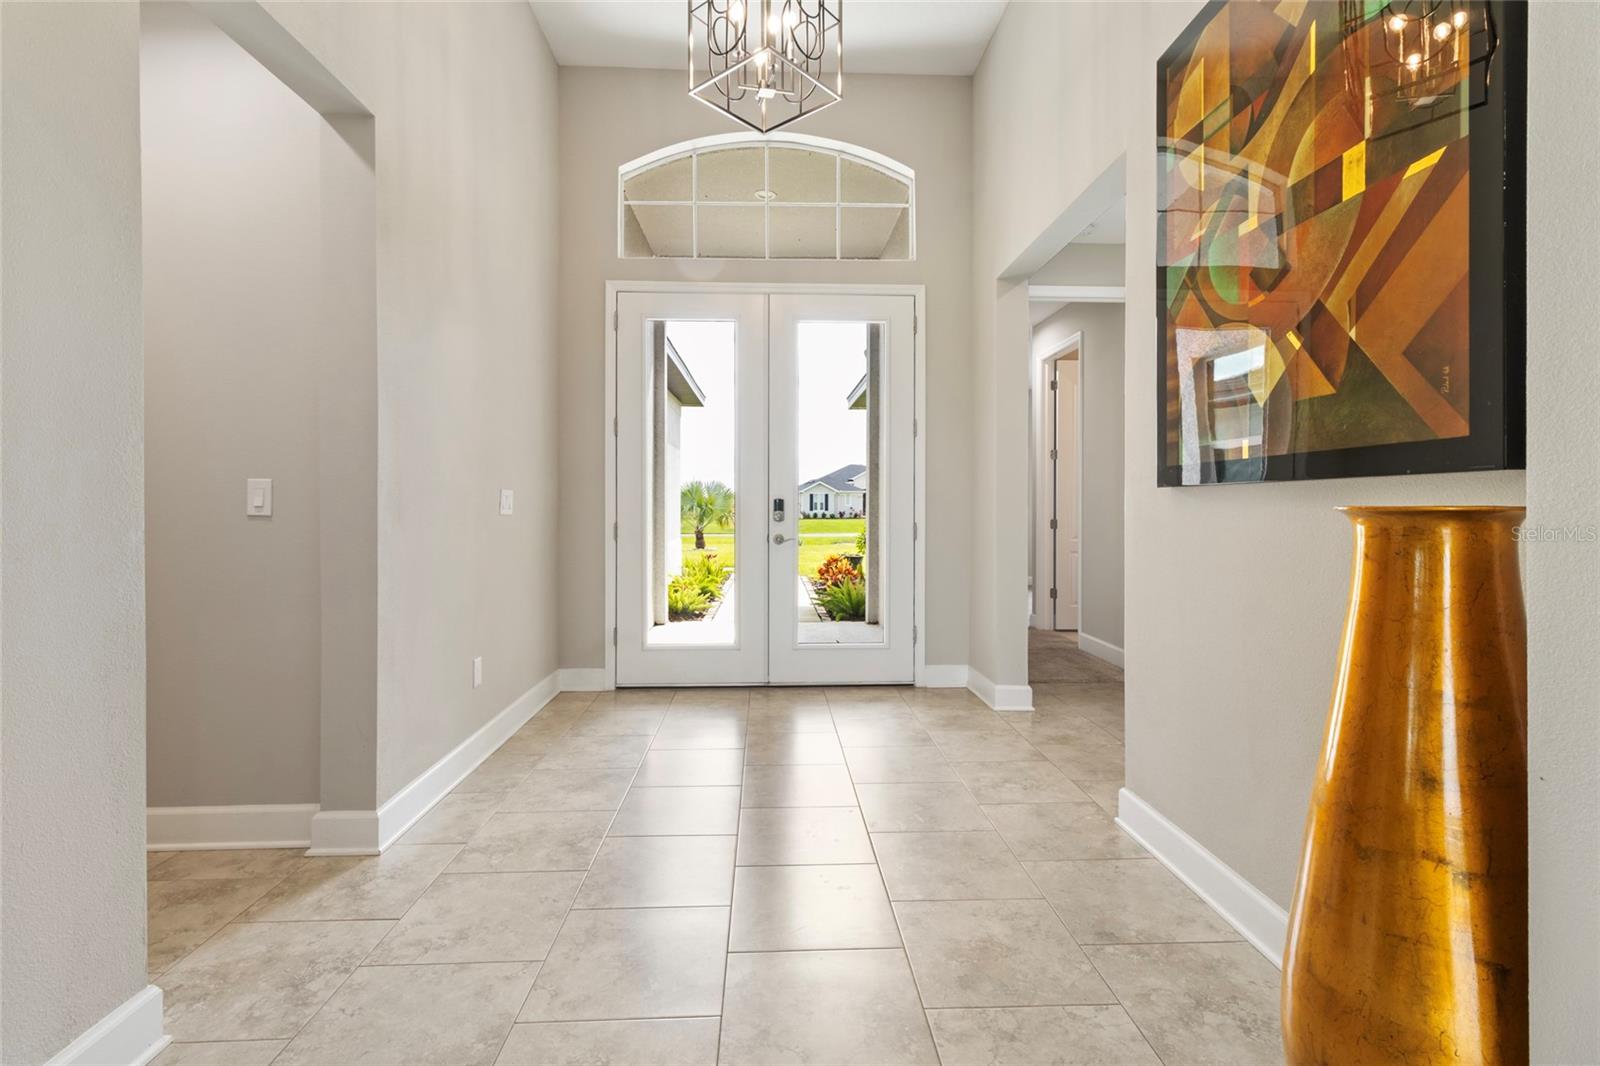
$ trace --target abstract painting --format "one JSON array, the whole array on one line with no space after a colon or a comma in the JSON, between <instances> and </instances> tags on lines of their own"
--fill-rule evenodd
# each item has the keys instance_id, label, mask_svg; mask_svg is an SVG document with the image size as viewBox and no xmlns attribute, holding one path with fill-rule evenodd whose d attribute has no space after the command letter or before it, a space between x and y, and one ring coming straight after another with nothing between
<instances>
[{"instance_id":1,"label":"abstract painting","mask_svg":"<svg viewBox=\"0 0 1600 1066\"><path fill-rule=\"evenodd\" d=\"M1521 467L1523 459L1523 153L1526 11L1519 3L1438 0L1386 3L1364 0L1215 0L1200 13L1158 63L1158 485L1176 485Z\"/></svg>"}]
</instances>

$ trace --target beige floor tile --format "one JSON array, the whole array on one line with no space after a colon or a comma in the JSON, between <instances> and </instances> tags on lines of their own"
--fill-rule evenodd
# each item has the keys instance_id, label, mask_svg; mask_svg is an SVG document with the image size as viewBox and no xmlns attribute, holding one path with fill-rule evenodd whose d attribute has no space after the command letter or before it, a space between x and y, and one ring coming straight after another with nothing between
<instances>
[{"instance_id":1,"label":"beige floor tile","mask_svg":"<svg viewBox=\"0 0 1600 1066\"><path fill-rule=\"evenodd\" d=\"M308 858L246 913L241 920L252 922L313 921L399 918L455 856L462 846L451 844L432 845L395 845L379 856Z\"/></svg>"},{"instance_id":2,"label":"beige floor tile","mask_svg":"<svg viewBox=\"0 0 1600 1066\"><path fill-rule=\"evenodd\" d=\"M843 756L838 739L833 734L817 733L774 733L751 737L746 746L746 765L799 765L844 764Z\"/></svg>"},{"instance_id":3,"label":"beige floor tile","mask_svg":"<svg viewBox=\"0 0 1600 1066\"><path fill-rule=\"evenodd\" d=\"M268 1066L287 1043L287 1040L172 1043L152 1061L150 1066Z\"/></svg>"},{"instance_id":4,"label":"beige floor tile","mask_svg":"<svg viewBox=\"0 0 1600 1066\"><path fill-rule=\"evenodd\" d=\"M589 709L622 708L650 708L665 709L671 706L677 690L670 688L627 688L598 693L589 705Z\"/></svg>"},{"instance_id":5,"label":"beige floor tile","mask_svg":"<svg viewBox=\"0 0 1600 1066\"><path fill-rule=\"evenodd\" d=\"M647 788L634 787L628 793L610 828L611 836L702 835L734 835L738 830L740 790L737 786L704 786L698 787Z\"/></svg>"},{"instance_id":6,"label":"beige floor tile","mask_svg":"<svg viewBox=\"0 0 1600 1066\"><path fill-rule=\"evenodd\" d=\"M764 687L749 690L748 709L752 716L763 711L799 708L807 709L820 708L825 709L829 706L826 693L819 688L806 686L789 687Z\"/></svg>"},{"instance_id":7,"label":"beige floor tile","mask_svg":"<svg viewBox=\"0 0 1600 1066\"><path fill-rule=\"evenodd\" d=\"M1125 715L1120 704L1113 708L1085 708L1075 712L1119 739L1123 739L1125 735Z\"/></svg>"},{"instance_id":8,"label":"beige floor tile","mask_svg":"<svg viewBox=\"0 0 1600 1066\"><path fill-rule=\"evenodd\" d=\"M1226 941L1239 939L1238 933L1156 859L1141 859L1043 862L1028 863L1025 868L1063 918L1079 944Z\"/></svg>"},{"instance_id":9,"label":"beige floor tile","mask_svg":"<svg viewBox=\"0 0 1600 1066\"><path fill-rule=\"evenodd\" d=\"M451 1064L489 1066L494 1062L519 1006L531 986L537 964L493 963L426 966L387 966L359 968L288 1045L276 1061L276 1066L324 1066L335 1063L382 1063L388 1066Z\"/></svg>"},{"instance_id":10,"label":"beige floor tile","mask_svg":"<svg viewBox=\"0 0 1600 1066\"><path fill-rule=\"evenodd\" d=\"M914 705L911 711L930 732L941 730L950 731L1004 732L1011 728L1001 716L980 703L952 705L948 704Z\"/></svg>"},{"instance_id":11,"label":"beige floor tile","mask_svg":"<svg viewBox=\"0 0 1600 1066\"><path fill-rule=\"evenodd\" d=\"M962 729L933 731L934 738L948 760L954 763L969 762L1020 762L1040 759L1041 755L1031 744L1014 730L1008 728L1003 731L995 730L974 731Z\"/></svg>"},{"instance_id":12,"label":"beige floor tile","mask_svg":"<svg viewBox=\"0 0 1600 1066\"><path fill-rule=\"evenodd\" d=\"M751 689L743 687L709 687L673 689L672 711L733 708L747 708L751 698Z\"/></svg>"},{"instance_id":13,"label":"beige floor tile","mask_svg":"<svg viewBox=\"0 0 1600 1066\"><path fill-rule=\"evenodd\" d=\"M736 786L740 784L744 761L743 749L738 748L723 749L695 749L651 751L645 757L633 784L642 787L713 786Z\"/></svg>"},{"instance_id":14,"label":"beige floor tile","mask_svg":"<svg viewBox=\"0 0 1600 1066\"><path fill-rule=\"evenodd\" d=\"M736 873L729 950L737 952L901 947L897 926L876 866L861 865L741 867Z\"/></svg>"},{"instance_id":15,"label":"beige floor tile","mask_svg":"<svg viewBox=\"0 0 1600 1066\"><path fill-rule=\"evenodd\" d=\"M454 788L454 793L492 793L508 791L523 780L540 761L541 756L498 751L489 756Z\"/></svg>"},{"instance_id":16,"label":"beige floor tile","mask_svg":"<svg viewBox=\"0 0 1600 1066\"><path fill-rule=\"evenodd\" d=\"M653 1066L715 1066L721 1021L719 1017L515 1024L495 1066L636 1066L647 1063Z\"/></svg>"},{"instance_id":17,"label":"beige floor tile","mask_svg":"<svg viewBox=\"0 0 1600 1066\"><path fill-rule=\"evenodd\" d=\"M905 695L915 690L902 686L828 686L820 690L833 708L878 704L885 704L897 707L905 706Z\"/></svg>"},{"instance_id":18,"label":"beige floor tile","mask_svg":"<svg viewBox=\"0 0 1600 1066\"><path fill-rule=\"evenodd\" d=\"M823 807L818 808L764 808L743 810L738 831L737 863L742 866L870 863L876 860L858 808Z\"/></svg>"},{"instance_id":19,"label":"beige floor tile","mask_svg":"<svg viewBox=\"0 0 1600 1066\"><path fill-rule=\"evenodd\" d=\"M538 961L544 958L585 876L579 872L539 873L500 873L442 874L406 913L366 961L371 965Z\"/></svg>"},{"instance_id":20,"label":"beige floor tile","mask_svg":"<svg viewBox=\"0 0 1600 1066\"><path fill-rule=\"evenodd\" d=\"M518 1021L568 1021L703 1016L721 1012L729 908L654 908L629 910L573 910L549 954L519 1016Z\"/></svg>"},{"instance_id":21,"label":"beige floor tile","mask_svg":"<svg viewBox=\"0 0 1600 1066\"><path fill-rule=\"evenodd\" d=\"M746 807L855 806L857 801L854 788L846 767L842 765L752 765L745 769L741 804Z\"/></svg>"},{"instance_id":22,"label":"beige floor tile","mask_svg":"<svg viewBox=\"0 0 1600 1066\"><path fill-rule=\"evenodd\" d=\"M1279 1008L1280 972L1252 946L1242 942L1229 944L1170 944L1097 946L1086 949L1092 961L1155 1050L1165 1062L1220 1066L1273 1066L1283 1061Z\"/></svg>"},{"instance_id":23,"label":"beige floor tile","mask_svg":"<svg viewBox=\"0 0 1600 1066\"><path fill-rule=\"evenodd\" d=\"M956 771L974 799L981 803L1085 803L1090 798L1058 769L1041 759L1033 762L965 762L956 764Z\"/></svg>"},{"instance_id":24,"label":"beige floor tile","mask_svg":"<svg viewBox=\"0 0 1600 1066\"><path fill-rule=\"evenodd\" d=\"M704 721L674 719L670 717L651 741L651 750L737 749L745 747L746 728L742 719L721 721L710 719Z\"/></svg>"},{"instance_id":25,"label":"beige floor tile","mask_svg":"<svg viewBox=\"0 0 1600 1066\"><path fill-rule=\"evenodd\" d=\"M1118 797L1123 784L1122 777L1108 780L1079 780L1074 782L1098 805L1109 815L1114 818L1118 815Z\"/></svg>"},{"instance_id":26,"label":"beige floor tile","mask_svg":"<svg viewBox=\"0 0 1600 1066\"><path fill-rule=\"evenodd\" d=\"M1101 730L1098 738L1078 740L1068 744L1038 744L1038 751L1072 780L1086 780L1120 778L1124 771L1124 751L1122 742Z\"/></svg>"},{"instance_id":27,"label":"beige floor tile","mask_svg":"<svg viewBox=\"0 0 1600 1066\"><path fill-rule=\"evenodd\" d=\"M150 871L151 880L172 880L281 878L288 875L298 864L305 853L305 848L289 849L249 849L177 852L168 854L169 859Z\"/></svg>"},{"instance_id":28,"label":"beige floor tile","mask_svg":"<svg viewBox=\"0 0 1600 1066\"><path fill-rule=\"evenodd\" d=\"M523 782L504 795L500 809L504 811L529 813L563 811L616 811L635 776L632 769L607 769L557 770L535 769Z\"/></svg>"},{"instance_id":29,"label":"beige floor tile","mask_svg":"<svg viewBox=\"0 0 1600 1066\"><path fill-rule=\"evenodd\" d=\"M600 769L635 769L640 763L651 742L651 738L642 736L581 737L565 736L538 762L538 770Z\"/></svg>"},{"instance_id":30,"label":"beige floor tile","mask_svg":"<svg viewBox=\"0 0 1600 1066\"><path fill-rule=\"evenodd\" d=\"M857 784L883 783L928 783L959 781L954 765L949 763L937 747L923 747L902 748L844 748L850 774Z\"/></svg>"},{"instance_id":31,"label":"beige floor tile","mask_svg":"<svg viewBox=\"0 0 1600 1066\"><path fill-rule=\"evenodd\" d=\"M495 811L502 801L503 793L452 793L444 797L409 829L399 840L399 844L426 844L463 843L470 838Z\"/></svg>"},{"instance_id":32,"label":"beige floor tile","mask_svg":"<svg viewBox=\"0 0 1600 1066\"><path fill-rule=\"evenodd\" d=\"M1120 1005L928 1010L928 1019L944 1066L1162 1066L1155 1054Z\"/></svg>"},{"instance_id":33,"label":"beige floor tile","mask_svg":"<svg viewBox=\"0 0 1600 1066\"><path fill-rule=\"evenodd\" d=\"M1087 802L1033 804L985 805L982 809L1018 859L1031 861L1081 859L1142 858L1146 854L1141 846L1118 828L1112 818L1098 804Z\"/></svg>"},{"instance_id":34,"label":"beige floor tile","mask_svg":"<svg viewBox=\"0 0 1600 1066\"><path fill-rule=\"evenodd\" d=\"M1002 899L1037 898L1041 895L998 834L992 831L872 834L872 841L892 900L956 899Z\"/></svg>"},{"instance_id":35,"label":"beige floor tile","mask_svg":"<svg viewBox=\"0 0 1600 1066\"><path fill-rule=\"evenodd\" d=\"M931 745L933 740L921 723L908 710L894 715L869 718L836 718L836 729L840 744L847 747L903 747Z\"/></svg>"},{"instance_id":36,"label":"beige floor tile","mask_svg":"<svg viewBox=\"0 0 1600 1066\"><path fill-rule=\"evenodd\" d=\"M666 708L592 708L570 727L568 736L579 736L654 735L666 713Z\"/></svg>"},{"instance_id":37,"label":"beige floor tile","mask_svg":"<svg viewBox=\"0 0 1600 1066\"><path fill-rule=\"evenodd\" d=\"M904 953L899 950L861 950L733 954L728 957L727 992L722 1028L721 1062L727 1064L828 1064L832 1066L887 1066L891 1064L937 1064L936 1052Z\"/></svg>"},{"instance_id":38,"label":"beige floor tile","mask_svg":"<svg viewBox=\"0 0 1600 1066\"><path fill-rule=\"evenodd\" d=\"M518 733L509 738L496 749L496 754L541 757L554 748L566 731L564 726L560 728L552 727L528 733Z\"/></svg>"},{"instance_id":39,"label":"beige floor tile","mask_svg":"<svg viewBox=\"0 0 1600 1066\"><path fill-rule=\"evenodd\" d=\"M1088 743L1103 743L1110 734L1099 725L1075 711L1069 711L1057 708L1041 708L1019 718L1012 723L1021 734L1036 745L1055 744L1070 745Z\"/></svg>"},{"instance_id":40,"label":"beige floor tile","mask_svg":"<svg viewBox=\"0 0 1600 1066\"><path fill-rule=\"evenodd\" d=\"M618 908L728 906L731 900L736 837L730 836L610 836L602 845L574 906L581 908Z\"/></svg>"},{"instance_id":41,"label":"beige floor tile","mask_svg":"<svg viewBox=\"0 0 1600 1066\"><path fill-rule=\"evenodd\" d=\"M147 851L147 877L152 875L158 867L180 853L171 851L165 852Z\"/></svg>"},{"instance_id":42,"label":"beige floor tile","mask_svg":"<svg viewBox=\"0 0 1600 1066\"><path fill-rule=\"evenodd\" d=\"M571 812L501 813L494 814L462 849L449 868L451 873L521 871L525 872L583 870L588 868L613 817L611 812L575 811Z\"/></svg>"},{"instance_id":43,"label":"beige floor tile","mask_svg":"<svg viewBox=\"0 0 1600 1066\"><path fill-rule=\"evenodd\" d=\"M1099 1004L1116 1002L1113 996L1048 904L1042 900L896 902L894 906L924 1004L927 1008Z\"/></svg>"},{"instance_id":44,"label":"beige floor tile","mask_svg":"<svg viewBox=\"0 0 1600 1066\"><path fill-rule=\"evenodd\" d=\"M857 790L863 815L871 832L897 832L987 830L990 824L964 785L956 783L874 784L858 783Z\"/></svg>"},{"instance_id":45,"label":"beige floor tile","mask_svg":"<svg viewBox=\"0 0 1600 1066\"><path fill-rule=\"evenodd\" d=\"M225 925L236 918L277 884L280 877L229 880L150 881L147 893L147 967L152 978L162 973L198 947Z\"/></svg>"},{"instance_id":46,"label":"beige floor tile","mask_svg":"<svg viewBox=\"0 0 1600 1066\"><path fill-rule=\"evenodd\" d=\"M177 1041L229 1041L290 1039L337 989L392 926L391 921L319 922L232 924L163 975L165 1029Z\"/></svg>"},{"instance_id":47,"label":"beige floor tile","mask_svg":"<svg viewBox=\"0 0 1600 1066\"><path fill-rule=\"evenodd\" d=\"M748 717L747 731L749 735L777 733L834 733L834 721L826 702L816 704L778 705L752 705Z\"/></svg>"}]
</instances>

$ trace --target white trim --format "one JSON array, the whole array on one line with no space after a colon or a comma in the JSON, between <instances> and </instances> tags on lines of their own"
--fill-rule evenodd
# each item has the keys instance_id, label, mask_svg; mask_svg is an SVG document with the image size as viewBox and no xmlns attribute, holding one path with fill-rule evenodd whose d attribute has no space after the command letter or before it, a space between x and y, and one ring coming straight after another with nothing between
<instances>
[{"instance_id":1,"label":"white trim","mask_svg":"<svg viewBox=\"0 0 1600 1066\"><path fill-rule=\"evenodd\" d=\"M969 680L969 668L965 665L947 664L930 664L923 667L916 683L918 687L935 688L966 688Z\"/></svg>"},{"instance_id":2,"label":"white trim","mask_svg":"<svg viewBox=\"0 0 1600 1066\"><path fill-rule=\"evenodd\" d=\"M385 802L377 811L379 851L387 848L514 734L560 691L557 673L552 671L460 744Z\"/></svg>"},{"instance_id":3,"label":"white trim","mask_svg":"<svg viewBox=\"0 0 1600 1066\"><path fill-rule=\"evenodd\" d=\"M563 668L558 671L558 689L563 692L592 692L609 691L615 688L613 675L604 668Z\"/></svg>"},{"instance_id":4,"label":"white trim","mask_svg":"<svg viewBox=\"0 0 1600 1066\"><path fill-rule=\"evenodd\" d=\"M310 856L375 855L380 853L378 823L378 812L374 810L320 810L312 817L310 846L306 854Z\"/></svg>"},{"instance_id":5,"label":"white trim","mask_svg":"<svg viewBox=\"0 0 1600 1066\"><path fill-rule=\"evenodd\" d=\"M1124 787L1119 792L1117 824L1173 872L1271 962L1280 968L1288 931L1286 911L1158 811Z\"/></svg>"},{"instance_id":6,"label":"white trim","mask_svg":"<svg viewBox=\"0 0 1600 1066\"><path fill-rule=\"evenodd\" d=\"M147 809L147 849L153 851L252 849L257 848L304 848L310 844L312 820L319 808L314 802L310 804L155 807Z\"/></svg>"},{"instance_id":7,"label":"white trim","mask_svg":"<svg viewBox=\"0 0 1600 1066\"><path fill-rule=\"evenodd\" d=\"M618 169L619 180L651 166L699 151L743 145L764 145L801 146L849 156L911 181L915 180L915 170L891 157L853 143L803 134L787 132L758 133L734 132L687 140L663 147L622 164Z\"/></svg>"},{"instance_id":8,"label":"white trim","mask_svg":"<svg viewBox=\"0 0 1600 1066\"><path fill-rule=\"evenodd\" d=\"M154 984L146 986L105 1016L47 1061L46 1066L146 1066L170 1044L172 1038L163 1032L163 992Z\"/></svg>"},{"instance_id":9,"label":"white trim","mask_svg":"<svg viewBox=\"0 0 1600 1066\"><path fill-rule=\"evenodd\" d=\"M926 287L922 284L822 284L753 282L723 283L667 281L607 281L603 328L605 346L604 427L616 426L617 340L615 327L618 295L623 292L675 292L818 293L876 295L911 295L915 301L915 388L918 432L915 441L915 510L918 535L915 544L914 611L919 638L915 646L913 684L920 684L926 667L927 628L926 605L926 479L927 475L926 442L928 435L926 381L926 340L928 333ZM604 688L571 688L575 691L607 690L615 686L616 656L611 637L617 623L616 596L616 541L605 535L605 616L602 637L604 653ZM616 522L616 438L614 433L604 433L605 529L609 534ZM574 673L594 674L593 668L572 668Z\"/></svg>"},{"instance_id":10,"label":"white trim","mask_svg":"<svg viewBox=\"0 0 1600 1066\"><path fill-rule=\"evenodd\" d=\"M1124 649L1120 647L1087 634L1080 629L1078 635L1078 643L1080 650L1099 658L1120 668L1124 666Z\"/></svg>"},{"instance_id":11,"label":"white trim","mask_svg":"<svg viewBox=\"0 0 1600 1066\"><path fill-rule=\"evenodd\" d=\"M1070 304L1075 303L1123 303L1126 299L1126 286L1064 285L1028 285L1028 298L1029 302Z\"/></svg>"},{"instance_id":12,"label":"white trim","mask_svg":"<svg viewBox=\"0 0 1600 1066\"><path fill-rule=\"evenodd\" d=\"M969 666L967 688L982 700L992 709L999 711L1021 711L1033 709L1032 691L1030 685L997 685L976 669Z\"/></svg>"}]
</instances>

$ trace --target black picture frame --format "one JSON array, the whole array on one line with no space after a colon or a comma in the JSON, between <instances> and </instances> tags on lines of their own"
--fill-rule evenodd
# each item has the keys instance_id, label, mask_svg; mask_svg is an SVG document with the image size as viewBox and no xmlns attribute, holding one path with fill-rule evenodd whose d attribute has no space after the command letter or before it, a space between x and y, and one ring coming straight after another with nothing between
<instances>
[{"instance_id":1,"label":"black picture frame","mask_svg":"<svg viewBox=\"0 0 1600 1066\"><path fill-rule=\"evenodd\" d=\"M1170 70L1193 50L1203 29L1228 5L1255 3L1259 0L1211 0L1159 58L1156 66L1157 196L1156 270L1156 392L1157 486L1169 487L1263 481L1285 481L1525 468L1525 348L1527 7L1516 0L1486 0L1498 40L1488 60L1485 101L1471 110L1469 153L1469 224L1468 308L1470 396L1468 436L1203 462L1201 480L1184 481L1182 464L1167 462L1172 381L1168 377L1168 272L1162 264L1168 239L1162 193L1166 164L1158 158L1167 126L1167 82ZM1478 255L1477 249L1498 247L1502 254Z\"/></svg>"}]
</instances>

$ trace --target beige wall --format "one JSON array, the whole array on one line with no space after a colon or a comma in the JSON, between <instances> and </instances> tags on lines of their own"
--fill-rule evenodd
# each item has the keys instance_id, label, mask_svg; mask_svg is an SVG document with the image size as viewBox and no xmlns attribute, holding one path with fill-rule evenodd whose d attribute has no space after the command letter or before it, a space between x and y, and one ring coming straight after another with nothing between
<instances>
[{"instance_id":1,"label":"beige wall","mask_svg":"<svg viewBox=\"0 0 1600 1066\"><path fill-rule=\"evenodd\" d=\"M1069 304L1034 327L1032 353L1037 358L1057 349L1075 334L1081 335L1079 362L1081 401L1081 506L1080 531L1081 575L1079 632L1119 649L1124 645L1124 557L1124 310L1121 304ZM1036 504L1036 512L1049 521L1047 495ZM1122 249L1118 246L1103 246L1120 265ZM1047 529L1039 540L1048 546Z\"/></svg>"},{"instance_id":2,"label":"beige wall","mask_svg":"<svg viewBox=\"0 0 1600 1066\"><path fill-rule=\"evenodd\" d=\"M149 804L163 806L319 802L320 672L318 394L319 364L332 357L318 315L321 284L321 117L193 7L177 4L145 4L143 10L141 108L143 144ZM244 514L245 478L272 477L275 513L268 519Z\"/></svg>"},{"instance_id":3,"label":"beige wall","mask_svg":"<svg viewBox=\"0 0 1600 1066\"><path fill-rule=\"evenodd\" d=\"M605 662L605 544L595 533L604 525L604 291L606 280L688 280L723 282L921 283L927 285L927 425L927 571L932 576L927 592L927 661L934 665L966 662L970 454L966 445L969 410L965 399L970 355L970 81L965 78L852 75L846 103L806 121L804 133L855 143L897 159L917 171L917 261L912 263L619 260L616 256L616 182L618 165L681 140L737 131L735 124L687 97L681 72L580 68L561 70L561 499L559 526L563 668L599 668Z\"/></svg>"},{"instance_id":4,"label":"beige wall","mask_svg":"<svg viewBox=\"0 0 1600 1066\"><path fill-rule=\"evenodd\" d=\"M1349 529L1332 508L1343 503L1517 503L1524 497L1524 475L1504 472L1177 489L1154 488L1154 290L1154 62L1200 4L1124 4L1010 5L975 80L977 254L973 287L980 294L1103 173L1125 155L1128 213L1126 418L1127 784L1133 790L1280 904L1288 903L1348 590ZM1544 1062L1595 1059L1594 1035L1596 902L1590 887L1595 855L1595 666L1583 646L1598 614L1593 545L1526 551L1530 579L1532 832L1535 1046ZM1589 419L1562 409L1593 386L1593 261L1572 250L1593 244L1573 234L1595 228L1593 187L1585 115L1563 102L1593 94L1593 72L1572 53L1594 35L1595 9L1587 5L1539 4L1532 8L1530 206L1543 214L1530 228L1530 522L1553 526L1595 524L1595 456ZM998 442L1001 456L1020 454L1000 421L1008 402L986 390L986 377L1013 389L1012 372L1001 366L976 384L975 437ZM983 298L973 307L980 338L994 328L994 305ZM995 534L978 528L974 542L992 544ZM978 361L1005 360L1004 352L979 353Z\"/></svg>"},{"instance_id":5,"label":"beige wall","mask_svg":"<svg viewBox=\"0 0 1600 1066\"><path fill-rule=\"evenodd\" d=\"M0 569L0 998L0 1062L33 1064L47 1059L146 985L144 847L145 682L138 70L139 10L127 4L0 4L0 158L5 177L0 202L0 382L0 494L3 498Z\"/></svg>"},{"instance_id":6,"label":"beige wall","mask_svg":"<svg viewBox=\"0 0 1600 1066\"><path fill-rule=\"evenodd\" d=\"M270 3L267 9L371 110L375 117L377 191L378 479L377 804L388 798L556 668L558 557L549 502L556 499L556 66L526 4ZM499 489L516 491L516 515L498 516ZM471 661L484 657L484 685L471 689Z\"/></svg>"}]
</instances>

